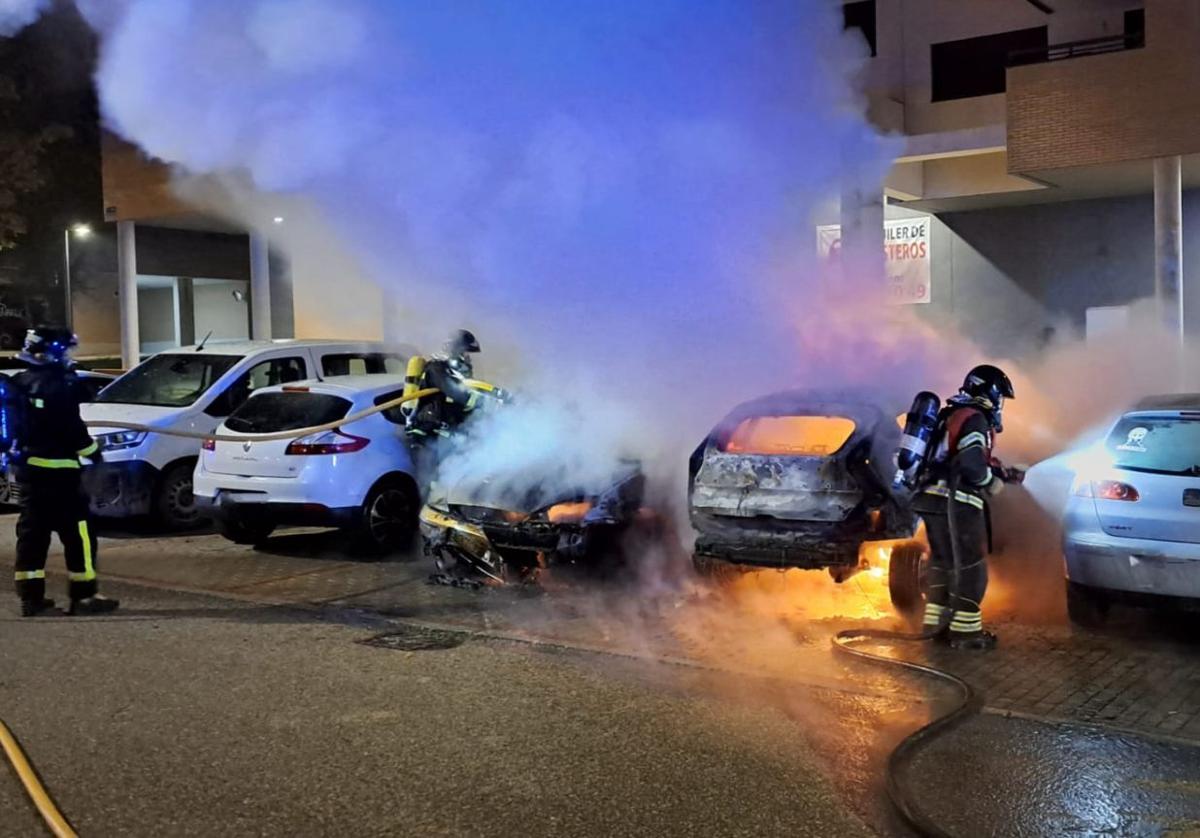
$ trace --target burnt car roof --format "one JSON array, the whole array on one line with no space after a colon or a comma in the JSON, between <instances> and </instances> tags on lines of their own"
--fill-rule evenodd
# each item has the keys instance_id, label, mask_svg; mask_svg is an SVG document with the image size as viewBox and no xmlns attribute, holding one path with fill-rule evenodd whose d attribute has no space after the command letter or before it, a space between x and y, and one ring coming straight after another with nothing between
<instances>
[{"instance_id":1,"label":"burnt car roof","mask_svg":"<svg viewBox=\"0 0 1200 838\"><path fill-rule=\"evenodd\" d=\"M747 401L735 407L717 426L716 430L730 429L746 419L761 416L775 416L813 414L822 414L842 416L854 420L858 426L873 426L883 419L896 416L905 411L903 406L888 405L887 400L877 396L854 390L820 389L791 389L776 392Z\"/></svg>"}]
</instances>

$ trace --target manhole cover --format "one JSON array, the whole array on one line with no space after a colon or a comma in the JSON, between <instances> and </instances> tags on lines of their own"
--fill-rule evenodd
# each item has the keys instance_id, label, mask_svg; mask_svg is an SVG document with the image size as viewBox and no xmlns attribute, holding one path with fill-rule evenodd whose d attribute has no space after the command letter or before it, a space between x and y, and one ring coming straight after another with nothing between
<instances>
[{"instance_id":1,"label":"manhole cover","mask_svg":"<svg viewBox=\"0 0 1200 838\"><path fill-rule=\"evenodd\" d=\"M443 650L461 646L466 637L461 633L411 626L400 630L383 634L361 641L363 645L403 651Z\"/></svg>"}]
</instances>

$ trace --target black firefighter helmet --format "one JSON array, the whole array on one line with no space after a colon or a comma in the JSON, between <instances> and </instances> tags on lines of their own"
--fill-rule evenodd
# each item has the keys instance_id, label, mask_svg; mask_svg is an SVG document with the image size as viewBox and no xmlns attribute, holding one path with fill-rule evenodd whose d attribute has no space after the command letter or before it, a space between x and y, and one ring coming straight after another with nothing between
<instances>
[{"instance_id":1,"label":"black firefighter helmet","mask_svg":"<svg viewBox=\"0 0 1200 838\"><path fill-rule=\"evenodd\" d=\"M998 432L1003 430L1002 419L1003 400L1015 398L1012 384L1008 376L996 366L985 364L976 366L968 372L960 391L987 412L993 426Z\"/></svg>"},{"instance_id":2,"label":"black firefighter helmet","mask_svg":"<svg viewBox=\"0 0 1200 838\"><path fill-rule=\"evenodd\" d=\"M77 338L69 328L49 325L39 325L27 331L22 351L18 356L23 360L37 365L54 364L69 365L69 353L78 343Z\"/></svg>"}]
</instances>

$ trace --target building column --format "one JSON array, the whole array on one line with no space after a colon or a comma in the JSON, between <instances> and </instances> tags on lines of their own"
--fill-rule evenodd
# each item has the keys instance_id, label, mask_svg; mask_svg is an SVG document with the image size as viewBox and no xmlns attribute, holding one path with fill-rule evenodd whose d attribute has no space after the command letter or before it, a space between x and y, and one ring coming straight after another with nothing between
<instances>
[{"instance_id":1,"label":"building column","mask_svg":"<svg viewBox=\"0 0 1200 838\"><path fill-rule=\"evenodd\" d=\"M1182 250L1182 200L1181 157L1174 156L1156 159L1153 164L1154 181L1155 281L1156 300L1161 319L1168 331L1184 337L1183 255Z\"/></svg>"},{"instance_id":2,"label":"building column","mask_svg":"<svg viewBox=\"0 0 1200 838\"><path fill-rule=\"evenodd\" d=\"M250 257L250 291L251 337L256 340L270 340L272 335L270 292L270 270L269 245L266 236L258 231L251 231L249 235Z\"/></svg>"},{"instance_id":3,"label":"building column","mask_svg":"<svg viewBox=\"0 0 1200 838\"><path fill-rule=\"evenodd\" d=\"M127 370L137 365L140 359L140 343L138 313L138 302L135 223L127 220L117 222L118 251L117 255L118 267L118 295L120 318L121 352L122 367Z\"/></svg>"}]
</instances>

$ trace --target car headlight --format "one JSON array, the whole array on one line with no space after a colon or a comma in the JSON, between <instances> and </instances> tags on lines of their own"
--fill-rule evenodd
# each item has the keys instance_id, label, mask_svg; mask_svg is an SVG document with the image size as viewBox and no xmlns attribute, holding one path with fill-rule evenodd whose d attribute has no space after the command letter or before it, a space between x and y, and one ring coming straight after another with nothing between
<instances>
[{"instance_id":1,"label":"car headlight","mask_svg":"<svg viewBox=\"0 0 1200 838\"><path fill-rule=\"evenodd\" d=\"M121 431L97 436L96 441L100 448L106 451L121 450L134 448L142 444L147 437L147 433L143 431Z\"/></svg>"}]
</instances>

